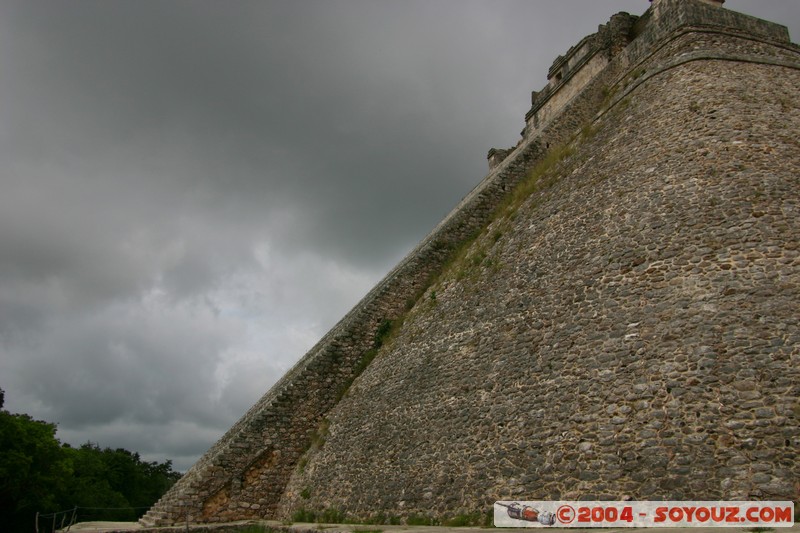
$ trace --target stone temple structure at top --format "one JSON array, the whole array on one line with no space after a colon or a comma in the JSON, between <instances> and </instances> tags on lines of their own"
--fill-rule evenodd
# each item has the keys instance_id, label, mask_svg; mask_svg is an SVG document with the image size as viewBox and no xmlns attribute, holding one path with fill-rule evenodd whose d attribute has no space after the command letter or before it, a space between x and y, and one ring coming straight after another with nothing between
<instances>
[{"instance_id":1,"label":"stone temple structure at top","mask_svg":"<svg viewBox=\"0 0 800 533\"><path fill-rule=\"evenodd\" d=\"M480 524L496 500L660 499L674 500L800 500L800 141L800 52L784 26L731 11L712 0L653 0L640 17L619 12L553 62L546 87L534 93L520 141L512 148L489 150L489 172L440 224L238 421L141 520L144 525L221 522L253 518L348 520L392 523L461 520Z\"/></svg>"}]
</instances>

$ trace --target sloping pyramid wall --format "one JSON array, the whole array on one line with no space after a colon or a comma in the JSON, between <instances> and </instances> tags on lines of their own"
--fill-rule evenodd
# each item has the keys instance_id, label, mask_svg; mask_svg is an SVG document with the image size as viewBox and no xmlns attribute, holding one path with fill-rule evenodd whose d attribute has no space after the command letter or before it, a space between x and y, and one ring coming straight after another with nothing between
<instances>
[{"instance_id":1,"label":"sloping pyramid wall","mask_svg":"<svg viewBox=\"0 0 800 533\"><path fill-rule=\"evenodd\" d=\"M439 519L457 516L483 516L495 500L512 499L705 499L709 500L798 499L800 387L800 254L800 194L800 114L796 100L787 98L800 81L800 71L761 65L696 61L666 71L634 90L572 147L571 154L539 176L540 190L499 216L429 290L411 312L397 334L329 415L325 446L311 451L304 469L295 473L280 510L288 518L298 509L320 513L331 510L364 519L378 514Z\"/></svg>"},{"instance_id":2,"label":"sloping pyramid wall","mask_svg":"<svg viewBox=\"0 0 800 533\"><path fill-rule=\"evenodd\" d=\"M298 511L361 518L483 516L495 499L575 498L798 499L800 419L800 158L798 92L800 85L800 54L778 27L687 0L660 0L646 29L544 127L530 135L393 271L226 434L147 515L142 523L211 522L260 517L290 517Z\"/></svg>"}]
</instances>

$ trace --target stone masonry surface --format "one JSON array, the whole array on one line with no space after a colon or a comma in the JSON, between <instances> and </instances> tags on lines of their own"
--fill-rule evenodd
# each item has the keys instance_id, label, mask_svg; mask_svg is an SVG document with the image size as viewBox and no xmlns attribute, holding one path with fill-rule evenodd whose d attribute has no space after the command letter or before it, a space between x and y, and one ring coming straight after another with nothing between
<instances>
[{"instance_id":1,"label":"stone masonry surface","mask_svg":"<svg viewBox=\"0 0 800 533\"><path fill-rule=\"evenodd\" d=\"M639 499L800 499L798 448L800 444L800 194L800 108L800 49L789 43L785 28L692 0L656 0L643 17L626 19L629 44L608 49L609 62L548 120L511 150L445 220L290 371L144 516L144 525L224 521L291 516L298 511L334 510L352 518L484 515L495 499L602 499L629 495ZM512 191L520 182L527 183L526 197Z\"/></svg>"}]
</instances>

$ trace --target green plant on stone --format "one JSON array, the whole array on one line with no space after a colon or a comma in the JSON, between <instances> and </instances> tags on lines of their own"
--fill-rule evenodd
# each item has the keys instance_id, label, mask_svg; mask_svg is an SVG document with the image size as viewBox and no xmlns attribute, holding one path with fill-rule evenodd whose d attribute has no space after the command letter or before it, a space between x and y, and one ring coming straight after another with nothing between
<instances>
[{"instance_id":1,"label":"green plant on stone","mask_svg":"<svg viewBox=\"0 0 800 533\"><path fill-rule=\"evenodd\" d=\"M601 94L603 98L601 105L602 109L607 109L607 108L613 99L616 95L618 91L619 87L615 85L616 86L610 87L606 86L601 89Z\"/></svg>"},{"instance_id":2,"label":"green plant on stone","mask_svg":"<svg viewBox=\"0 0 800 533\"><path fill-rule=\"evenodd\" d=\"M389 319L383 319L379 325L376 331L374 343L374 348L380 348L389 335L392 330L393 322Z\"/></svg>"},{"instance_id":3,"label":"green plant on stone","mask_svg":"<svg viewBox=\"0 0 800 533\"><path fill-rule=\"evenodd\" d=\"M589 121L582 127L581 132L581 138L584 140L588 140L592 138L596 134L599 129L599 127L595 125L593 121Z\"/></svg>"},{"instance_id":4,"label":"green plant on stone","mask_svg":"<svg viewBox=\"0 0 800 533\"><path fill-rule=\"evenodd\" d=\"M292 521L295 522L308 523L312 523L316 521L316 514L312 511L307 510L304 508L300 508L292 514Z\"/></svg>"},{"instance_id":5,"label":"green plant on stone","mask_svg":"<svg viewBox=\"0 0 800 533\"><path fill-rule=\"evenodd\" d=\"M311 433L310 449L318 449L322 447L326 441L327 433L328 435L329 421L325 418L323 418L320 423L319 427Z\"/></svg>"},{"instance_id":6,"label":"green plant on stone","mask_svg":"<svg viewBox=\"0 0 800 533\"><path fill-rule=\"evenodd\" d=\"M483 263L487 256L487 255L485 251L486 250L480 249L477 254L473 257L472 262L473 266L478 266L482 264L484 264Z\"/></svg>"},{"instance_id":7,"label":"green plant on stone","mask_svg":"<svg viewBox=\"0 0 800 533\"><path fill-rule=\"evenodd\" d=\"M545 189L553 185L558 179L558 175L555 171L557 165L574 153L574 148L566 144L554 148L549 151L542 160L537 163L524 180L520 182L510 195L508 199L503 206L504 210L510 213L516 212L520 205L534 193Z\"/></svg>"},{"instance_id":8,"label":"green plant on stone","mask_svg":"<svg viewBox=\"0 0 800 533\"><path fill-rule=\"evenodd\" d=\"M353 372L354 378L357 377L365 370L378 354L378 348L373 348L366 351L355 367ZM349 387L352 383L352 381L346 385Z\"/></svg>"},{"instance_id":9,"label":"green plant on stone","mask_svg":"<svg viewBox=\"0 0 800 533\"><path fill-rule=\"evenodd\" d=\"M337 524L346 522L346 518L345 514L341 511L337 509L325 509L321 514L318 519L319 522Z\"/></svg>"},{"instance_id":10,"label":"green plant on stone","mask_svg":"<svg viewBox=\"0 0 800 533\"><path fill-rule=\"evenodd\" d=\"M381 525L386 523L386 514L380 512L373 515L371 515L361 521L364 524L370 524Z\"/></svg>"},{"instance_id":11,"label":"green plant on stone","mask_svg":"<svg viewBox=\"0 0 800 533\"><path fill-rule=\"evenodd\" d=\"M429 286L435 286L442 277L448 275L458 265L460 266L462 262L468 253L471 246L480 234L481 230L476 230L468 236L456 246L451 251L439 271L436 275L432 275L429 282Z\"/></svg>"},{"instance_id":12,"label":"green plant on stone","mask_svg":"<svg viewBox=\"0 0 800 533\"><path fill-rule=\"evenodd\" d=\"M484 521L484 517L479 513L475 513L471 514L461 514L444 521L444 525L450 527L465 527L481 525Z\"/></svg>"},{"instance_id":13,"label":"green plant on stone","mask_svg":"<svg viewBox=\"0 0 800 533\"><path fill-rule=\"evenodd\" d=\"M340 388L336 399L337 403L346 396L354 380L367 368L377 355L379 350L385 343L402 324L404 318L402 317L395 321L388 319L384 319L378 324L373 342L373 347L366 351L354 367L352 377Z\"/></svg>"},{"instance_id":14,"label":"green plant on stone","mask_svg":"<svg viewBox=\"0 0 800 533\"><path fill-rule=\"evenodd\" d=\"M406 524L410 526L429 526L438 525L438 521L430 517L426 516L422 516L414 514L410 514L406 520Z\"/></svg>"},{"instance_id":15,"label":"green plant on stone","mask_svg":"<svg viewBox=\"0 0 800 533\"><path fill-rule=\"evenodd\" d=\"M494 526L494 512L493 508L489 508L484 514L483 522L481 526L486 528Z\"/></svg>"}]
</instances>

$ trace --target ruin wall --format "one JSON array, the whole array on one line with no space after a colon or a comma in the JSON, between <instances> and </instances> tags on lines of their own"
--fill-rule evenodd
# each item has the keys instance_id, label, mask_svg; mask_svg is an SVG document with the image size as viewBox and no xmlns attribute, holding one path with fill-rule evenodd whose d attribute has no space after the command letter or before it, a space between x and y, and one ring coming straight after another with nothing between
<instances>
[{"instance_id":1,"label":"ruin wall","mask_svg":"<svg viewBox=\"0 0 800 533\"><path fill-rule=\"evenodd\" d=\"M791 71L798 65L797 49L791 45L780 27L737 17L730 23L727 10L708 11L691 1L659 0L659 13L648 12L642 18L649 21L630 45L619 50L610 62L590 79L577 77L584 90L576 91L551 121L529 132L458 205L399 265L394 269L219 440L154 507L141 521L146 525L172 524L184 521L209 522L272 517L306 503L324 507L324 501L301 502L297 482L300 461L310 460L308 453L319 443L329 418L343 398L349 398L351 386L365 368L373 369L372 358L385 351L383 334L390 321L397 323L430 295L430 288L460 245L469 241L495 217L498 208L535 165L544 159L550 149L576 138L592 120L602 121L602 116L634 91L647 91L648 81L662 75L679 54L691 50L694 55L686 60L700 62L704 55L771 65ZM696 22L702 17L703 27L686 27L687 20ZM687 88L701 98L698 88ZM734 24L735 32L721 29Z\"/></svg>"},{"instance_id":2,"label":"ruin wall","mask_svg":"<svg viewBox=\"0 0 800 533\"><path fill-rule=\"evenodd\" d=\"M539 167L528 199L497 215L457 262L451 265L410 312L398 334L354 384L348 396L329 413L325 445L310 452L303 470L294 473L280 507L281 516L330 512L362 522L412 517L432 523L472 520L478 524L497 500L800 500L800 306L800 195L799 105L800 59L796 48L706 27L674 34L622 77L608 109L564 148L549 167Z\"/></svg>"}]
</instances>

